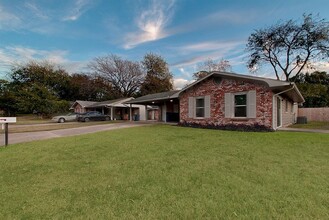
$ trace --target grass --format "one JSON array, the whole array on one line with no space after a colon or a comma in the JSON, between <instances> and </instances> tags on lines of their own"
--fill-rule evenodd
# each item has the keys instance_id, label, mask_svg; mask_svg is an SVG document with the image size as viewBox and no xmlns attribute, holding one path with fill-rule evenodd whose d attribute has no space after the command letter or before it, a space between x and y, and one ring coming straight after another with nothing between
<instances>
[{"instance_id":1,"label":"grass","mask_svg":"<svg viewBox=\"0 0 329 220\"><path fill-rule=\"evenodd\" d=\"M311 121L306 124L295 124L288 127L290 127L294 128L311 129L312 129L329 130L329 122L321 122L315 121Z\"/></svg>"},{"instance_id":2,"label":"grass","mask_svg":"<svg viewBox=\"0 0 329 220\"><path fill-rule=\"evenodd\" d=\"M97 219L263 219L329 219L329 145L329 136L325 134L284 132L258 133L249 133L198 129L159 125L117 130L86 135L13 145L0 149L0 219L43 219L47 218L64 219L70 218Z\"/></svg>"},{"instance_id":3,"label":"grass","mask_svg":"<svg viewBox=\"0 0 329 220\"><path fill-rule=\"evenodd\" d=\"M30 115L19 115L17 116L17 120L16 124L20 125L24 125L39 124L52 123L51 119L44 119L40 117L36 116L38 115L34 115L28 114Z\"/></svg>"}]
</instances>

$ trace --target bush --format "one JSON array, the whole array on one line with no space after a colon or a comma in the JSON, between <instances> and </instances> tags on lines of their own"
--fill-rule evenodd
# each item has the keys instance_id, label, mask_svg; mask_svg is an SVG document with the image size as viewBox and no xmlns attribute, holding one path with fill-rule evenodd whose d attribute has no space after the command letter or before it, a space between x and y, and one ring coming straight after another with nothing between
<instances>
[{"instance_id":1,"label":"bush","mask_svg":"<svg viewBox=\"0 0 329 220\"><path fill-rule=\"evenodd\" d=\"M272 128L256 123L252 124L254 125L238 124L232 124L234 123L226 124L222 124L220 125L212 123L204 124L195 123L185 122L181 122L177 125L185 127L201 128L208 129L229 130L233 131L252 132L269 132L274 131Z\"/></svg>"}]
</instances>

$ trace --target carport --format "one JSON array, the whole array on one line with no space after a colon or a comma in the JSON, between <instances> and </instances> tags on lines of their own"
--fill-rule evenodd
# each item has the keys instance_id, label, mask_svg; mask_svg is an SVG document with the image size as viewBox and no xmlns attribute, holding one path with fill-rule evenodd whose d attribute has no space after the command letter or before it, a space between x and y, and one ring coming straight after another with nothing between
<instances>
[{"instance_id":1,"label":"carport","mask_svg":"<svg viewBox=\"0 0 329 220\"><path fill-rule=\"evenodd\" d=\"M179 122L179 100L178 96L180 90L175 90L171 91L152 94L144 96L125 102L125 103L130 105L131 107L133 104L144 105L145 107L145 118L148 119L148 115L147 106L158 106L159 111L159 121L168 122Z\"/></svg>"},{"instance_id":2,"label":"carport","mask_svg":"<svg viewBox=\"0 0 329 220\"><path fill-rule=\"evenodd\" d=\"M127 104L125 104L126 101L130 101L134 98L123 98L121 99L110 100L102 102L98 102L87 107L85 108L89 111L98 111L104 113L102 114L107 114L111 116L111 120L127 120L132 119L131 115L141 114L140 113L140 106L136 106L136 105L131 106Z\"/></svg>"}]
</instances>

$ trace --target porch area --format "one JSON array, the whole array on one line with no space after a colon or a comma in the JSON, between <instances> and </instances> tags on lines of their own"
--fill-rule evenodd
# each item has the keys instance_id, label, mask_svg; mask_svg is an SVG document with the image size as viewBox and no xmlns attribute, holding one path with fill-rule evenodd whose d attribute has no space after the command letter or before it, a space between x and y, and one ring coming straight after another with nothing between
<instances>
[{"instance_id":1,"label":"porch area","mask_svg":"<svg viewBox=\"0 0 329 220\"><path fill-rule=\"evenodd\" d=\"M158 116L156 120L162 122L179 122L179 102L178 95L179 91L178 90L174 90L174 91L165 92L147 95L131 100L125 103L132 105L135 104L140 105L144 105L146 110L145 112L146 114L145 116L146 120L155 120L155 118L156 117L152 117L153 114L157 114ZM150 114L150 110L145 107L148 106L153 106L153 110L158 109L157 113L154 112Z\"/></svg>"}]
</instances>

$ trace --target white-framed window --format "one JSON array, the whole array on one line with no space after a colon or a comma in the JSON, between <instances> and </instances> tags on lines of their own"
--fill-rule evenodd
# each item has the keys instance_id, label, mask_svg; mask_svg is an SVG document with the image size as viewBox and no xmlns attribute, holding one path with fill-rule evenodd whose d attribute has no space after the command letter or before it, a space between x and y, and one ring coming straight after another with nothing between
<instances>
[{"instance_id":1,"label":"white-framed window","mask_svg":"<svg viewBox=\"0 0 329 220\"><path fill-rule=\"evenodd\" d=\"M204 97L199 97L195 98L195 117L199 118L203 118L205 115L205 101Z\"/></svg>"},{"instance_id":2,"label":"white-framed window","mask_svg":"<svg viewBox=\"0 0 329 220\"><path fill-rule=\"evenodd\" d=\"M189 97L188 100L188 117L191 118L199 119L208 118L210 117L210 111L211 113L210 106L210 95L204 95L206 96L193 97Z\"/></svg>"},{"instance_id":3,"label":"white-framed window","mask_svg":"<svg viewBox=\"0 0 329 220\"><path fill-rule=\"evenodd\" d=\"M247 117L247 94L234 94L234 117Z\"/></svg>"}]
</instances>

